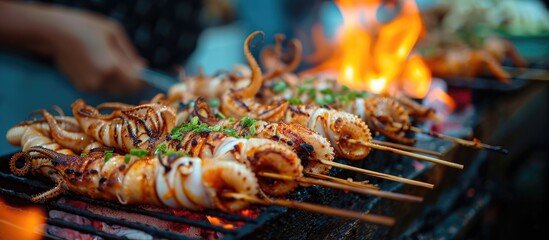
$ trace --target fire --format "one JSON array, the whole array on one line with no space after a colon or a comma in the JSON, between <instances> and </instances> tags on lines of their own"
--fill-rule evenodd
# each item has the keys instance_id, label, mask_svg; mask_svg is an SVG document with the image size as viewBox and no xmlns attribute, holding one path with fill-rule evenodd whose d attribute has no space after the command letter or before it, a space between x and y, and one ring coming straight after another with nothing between
<instances>
[{"instance_id":1,"label":"fire","mask_svg":"<svg viewBox=\"0 0 549 240\"><path fill-rule=\"evenodd\" d=\"M405 65L403 72L400 79L402 80L401 87L404 93L409 96L415 98L424 98L427 94L429 90L431 83L432 78L431 74L423 60L420 56L416 54L412 54L409 58Z\"/></svg>"},{"instance_id":2,"label":"fire","mask_svg":"<svg viewBox=\"0 0 549 240\"><path fill-rule=\"evenodd\" d=\"M40 208L26 208L21 210L10 207L6 205L0 200L0 232L2 235L2 239L42 239L45 226L45 214Z\"/></svg>"},{"instance_id":3,"label":"fire","mask_svg":"<svg viewBox=\"0 0 549 240\"><path fill-rule=\"evenodd\" d=\"M228 223L224 223L220 218L207 215L206 216L207 220L213 225L221 226L222 227L226 229L234 229L236 225Z\"/></svg>"},{"instance_id":4,"label":"fire","mask_svg":"<svg viewBox=\"0 0 549 240\"><path fill-rule=\"evenodd\" d=\"M410 54L423 29L421 17L414 0L403 0L398 3L401 5L383 6L383 8L398 12L395 18L386 23L379 21L376 17L384 1L378 0L337 0L336 3L343 17L343 24L338 30L337 36L338 42L331 57L310 72L330 70L339 70L338 83L353 89L369 91L375 93L384 93L402 90L409 96L417 98L423 98L429 88L431 75L428 69L419 56ZM316 39L315 43L324 42Z\"/></svg>"}]
</instances>

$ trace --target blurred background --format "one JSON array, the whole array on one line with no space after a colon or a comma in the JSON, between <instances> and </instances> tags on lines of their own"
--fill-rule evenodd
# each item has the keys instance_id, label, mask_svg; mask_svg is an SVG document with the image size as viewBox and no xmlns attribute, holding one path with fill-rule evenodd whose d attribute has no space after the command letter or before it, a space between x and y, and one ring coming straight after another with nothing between
<instances>
[{"instance_id":1,"label":"blurred background","mask_svg":"<svg viewBox=\"0 0 549 240\"><path fill-rule=\"evenodd\" d=\"M250 32L258 30L265 32L265 39L252 51L257 55L262 46L274 44L274 34L283 33L287 39L296 38L302 40L304 57L319 51L314 32L315 26L322 26L321 39L328 40L336 38L337 30L342 24L343 18L335 3L327 0L278 1L234 0L173 1L169 0L104 1L98 0L55 1L0 1L2 11L12 10L10 4L21 4L39 6L42 10L25 14L15 14L0 26L7 30L0 32L0 77L2 85L0 92L1 132L6 132L8 128L24 119L35 110L58 105L67 113L71 112L69 104L82 97L92 106L107 101L120 101L130 103L137 103L144 99L149 99L159 90L145 86L130 94L109 94L104 91L80 90L71 78L87 71L76 71L82 67L67 57L70 53L47 52L27 45L22 39L35 39L37 43L47 45L52 35L67 35L72 42L77 36L89 41L96 35L92 26L101 25L94 22L83 27L78 27L78 22L85 22L77 17L59 21L66 24L69 30L48 29L29 20L39 30L30 30L51 36L42 39L40 34L25 34L25 31L9 28L18 25L15 19L42 15L62 19L67 11L88 11L108 20L117 22L139 57L138 64L174 76L182 67L187 75L196 75L201 67L207 75L223 69L232 69L235 64L245 63L241 45ZM547 1L525 0L417 0L425 28L415 51L427 55L444 47L465 44L472 48L490 36L497 36L511 41L517 52L530 63L549 62L549 17ZM490 174L492 198L476 225L465 234L462 238L493 238L512 239L537 233L543 234L547 226L548 186L548 145L547 104L543 104L537 109L540 125L528 148L519 153L520 159L508 159L500 156L490 160L496 162L483 171ZM378 12L378 19L389 21L399 10L398 0L386 0ZM18 150L3 139L0 143L1 154L7 154ZM297 71L313 68L318 62L304 61ZM63 9L62 13L49 15L43 8ZM59 45L67 49L79 49L68 40ZM9 36L22 36L15 40ZM109 84L112 79L106 78L105 82ZM15 11L27 12L16 7Z\"/></svg>"}]
</instances>

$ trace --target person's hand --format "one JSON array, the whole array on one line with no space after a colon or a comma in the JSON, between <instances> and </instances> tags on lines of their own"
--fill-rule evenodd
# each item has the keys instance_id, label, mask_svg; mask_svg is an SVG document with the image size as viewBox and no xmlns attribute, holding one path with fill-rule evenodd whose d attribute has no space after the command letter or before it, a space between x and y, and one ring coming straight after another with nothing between
<instances>
[{"instance_id":1,"label":"person's hand","mask_svg":"<svg viewBox=\"0 0 549 240\"><path fill-rule=\"evenodd\" d=\"M58 23L56 34L51 36L52 55L60 70L65 73L78 89L89 91L103 90L113 94L125 94L135 92L144 84L138 79L140 69L145 65L139 56L120 25L115 22L99 16L83 12L55 9L53 21Z\"/></svg>"},{"instance_id":2,"label":"person's hand","mask_svg":"<svg viewBox=\"0 0 549 240\"><path fill-rule=\"evenodd\" d=\"M144 67L144 62L139 56L120 25L104 17L86 12L42 4L31 4L16 2L0 2L0 42L13 47L24 49L52 57L61 71L71 80L78 89L86 91L106 91L113 94L128 94L134 92L144 84L138 78L140 69Z\"/></svg>"}]
</instances>

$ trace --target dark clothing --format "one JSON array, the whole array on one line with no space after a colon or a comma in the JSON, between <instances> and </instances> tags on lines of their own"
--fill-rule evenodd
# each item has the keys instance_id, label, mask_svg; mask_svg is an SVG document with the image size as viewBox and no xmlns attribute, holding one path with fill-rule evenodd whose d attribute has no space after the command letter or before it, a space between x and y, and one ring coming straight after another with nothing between
<instances>
[{"instance_id":1,"label":"dark clothing","mask_svg":"<svg viewBox=\"0 0 549 240\"><path fill-rule=\"evenodd\" d=\"M120 23L125 29L141 56L145 58L149 67L165 71L174 71L176 65L180 65L189 57L196 46L198 37L202 29L200 22L200 12L202 8L201 0L137 0L127 1L105 0L38 0L41 2L92 11L114 19Z\"/></svg>"}]
</instances>

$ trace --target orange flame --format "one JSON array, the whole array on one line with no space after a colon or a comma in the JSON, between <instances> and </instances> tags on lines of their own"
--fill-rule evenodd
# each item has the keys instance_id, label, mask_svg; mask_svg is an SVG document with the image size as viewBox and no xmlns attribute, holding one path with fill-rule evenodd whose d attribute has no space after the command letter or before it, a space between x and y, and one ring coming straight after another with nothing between
<instances>
[{"instance_id":1,"label":"orange flame","mask_svg":"<svg viewBox=\"0 0 549 240\"><path fill-rule=\"evenodd\" d=\"M401 81L401 88L405 94L411 97L416 98L423 98L427 95L431 82L432 78L431 73L423 60L420 56L416 54L412 54L408 59L405 65L400 79Z\"/></svg>"},{"instance_id":2,"label":"orange flame","mask_svg":"<svg viewBox=\"0 0 549 240\"><path fill-rule=\"evenodd\" d=\"M206 216L207 220L213 225L220 226L226 229L234 229L236 225L228 223L224 223L220 218L207 215Z\"/></svg>"},{"instance_id":3,"label":"orange flame","mask_svg":"<svg viewBox=\"0 0 549 240\"><path fill-rule=\"evenodd\" d=\"M0 232L3 239L42 239L45 226L45 214L40 208L26 208L21 210L7 206L0 200Z\"/></svg>"},{"instance_id":4,"label":"orange flame","mask_svg":"<svg viewBox=\"0 0 549 240\"><path fill-rule=\"evenodd\" d=\"M343 26L339 29L337 34L339 41L331 57L310 72L329 70L339 70L338 83L353 89L369 91L375 93L384 93L399 90L406 88L405 92L412 97L424 97L430 83L430 73L419 57L408 57L422 31L423 26L420 14L414 0L402 0L399 13L394 19L387 23L383 23L377 20L376 16L382 1L378 0L337 0L336 3L343 17ZM409 84L397 79L411 81ZM419 87L410 87L414 85L422 85ZM322 42L315 38L315 42ZM384 6L389 9L392 6Z\"/></svg>"}]
</instances>

